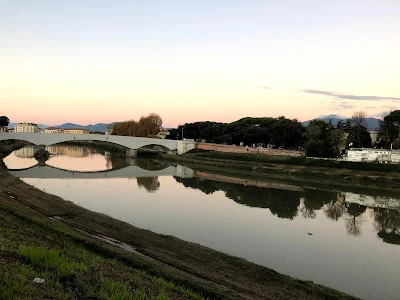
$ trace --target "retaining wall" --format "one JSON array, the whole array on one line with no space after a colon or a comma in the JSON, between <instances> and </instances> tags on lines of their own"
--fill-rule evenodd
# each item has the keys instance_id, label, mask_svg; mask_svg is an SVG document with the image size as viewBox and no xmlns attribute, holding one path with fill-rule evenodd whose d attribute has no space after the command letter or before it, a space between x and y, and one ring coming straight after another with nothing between
<instances>
[{"instance_id":1,"label":"retaining wall","mask_svg":"<svg viewBox=\"0 0 400 300\"><path fill-rule=\"evenodd\" d=\"M304 156L304 152L289 150L283 150L268 148L246 147L231 145L212 144L208 143L197 143L197 149L208 150L223 152L238 153L246 153L261 154L270 155L291 156Z\"/></svg>"}]
</instances>

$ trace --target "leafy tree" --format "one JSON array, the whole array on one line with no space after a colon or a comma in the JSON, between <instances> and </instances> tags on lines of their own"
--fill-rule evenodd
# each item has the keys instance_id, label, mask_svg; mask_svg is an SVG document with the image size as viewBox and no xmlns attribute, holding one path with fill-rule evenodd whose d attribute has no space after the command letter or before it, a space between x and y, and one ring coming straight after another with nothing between
<instances>
[{"instance_id":1,"label":"leafy tree","mask_svg":"<svg viewBox=\"0 0 400 300\"><path fill-rule=\"evenodd\" d=\"M366 127L366 121L367 113L364 111L358 111L353 114L352 121L352 127L347 138L346 143L347 146L351 144L352 144L352 147L358 148L362 148L362 147L366 148L372 146L372 141L369 133Z\"/></svg>"},{"instance_id":2,"label":"leafy tree","mask_svg":"<svg viewBox=\"0 0 400 300\"><path fill-rule=\"evenodd\" d=\"M355 125L352 129L349 134L346 141L346 145L348 145L352 144L352 147L357 148L367 148L372 146L372 142L370 134L364 126L360 125Z\"/></svg>"},{"instance_id":3,"label":"leafy tree","mask_svg":"<svg viewBox=\"0 0 400 300\"><path fill-rule=\"evenodd\" d=\"M332 129L332 126L322 120L314 120L309 123L306 132L306 141L305 145L306 155L310 157L323 157L328 158L337 157L340 153L340 145L342 144L343 136L342 131L336 129Z\"/></svg>"},{"instance_id":4,"label":"leafy tree","mask_svg":"<svg viewBox=\"0 0 400 300\"><path fill-rule=\"evenodd\" d=\"M118 123L114 125L112 134L115 135L127 136L146 137L152 136L158 134L160 130L160 126L162 125L162 121L161 117L157 114L151 113L146 117L142 116L138 122L132 120Z\"/></svg>"},{"instance_id":5,"label":"leafy tree","mask_svg":"<svg viewBox=\"0 0 400 300\"><path fill-rule=\"evenodd\" d=\"M345 133L349 133L351 131L352 127L352 121L349 119L347 119L345 124L343 125L344 129L343 127Z\"/></svg>"},{"instance_id":6,"label":"leafy tree","mask_svg":"<svg viewBox=\"0 0 400 300\"><path fill-rule=\"evenodd\" d=\"M387 141L391 143L400 138L400 110L391 111L388 115L384 116L383 120L380 122L379 135Z\"/></svg>"},{"instance_id":7,"label":"leafy tree","mask_svg":"<svg viewBox=\"0 0 400 300\"><path fill-rule=\"evenodd\" d=\"M8 126L10 122L9 118L5 116L1 116L0 119L0 127L6 127Z\"/></svg>"}]
</instances>

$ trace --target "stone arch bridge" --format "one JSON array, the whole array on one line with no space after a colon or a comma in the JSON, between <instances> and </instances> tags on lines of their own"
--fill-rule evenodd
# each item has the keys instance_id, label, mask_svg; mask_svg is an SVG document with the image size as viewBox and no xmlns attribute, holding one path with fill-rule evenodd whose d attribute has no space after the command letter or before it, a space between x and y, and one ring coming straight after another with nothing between
<instances>
[{"instance_id":1,"label":"stone arch bridge","mask_svg":"<svg viewBox=\"0 0 400 300\"><path fill-rule=\"evenodd\" d=\"M127 148L126 155L130 157L137 157L137 149L152 145L159 146L165 149L167 154L177 154L179 155L188 152L196 147L196 143L193 141L183 141L137 137L91 134L78 134L36 133L16 133L0 132L0 141L5 140L20 140L29 142L36 145L43 145L47 146L69 141L101 141L116 144Z\"/></svg>"}]
</instances>

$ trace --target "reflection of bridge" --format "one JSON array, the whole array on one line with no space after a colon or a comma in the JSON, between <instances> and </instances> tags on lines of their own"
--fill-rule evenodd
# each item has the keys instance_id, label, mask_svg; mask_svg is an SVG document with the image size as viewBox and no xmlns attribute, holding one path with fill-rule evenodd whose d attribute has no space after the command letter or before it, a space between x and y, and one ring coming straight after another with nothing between
<instances>
[{"instance_id":1,"label":"reflection of bridge","mask_svg":"<svg viewBox=\"0 0 400 300\"><path fill-rule=\"evenodd\" d=\"M161 170L148 170L135 166L128 166L124 168L98 172L83 172L69 171L45 165L46 166L35 166L30 168L19 170L9 170L10 173L15 176L21 178L41 178L45 179L56 178L81 179L119 178L151 177L162 176L175 176L185 178L189 178L194 177L194 172L192 169L178 165L179 166L170 166Z\"/></svg>"},{"instance_id":2,"label":"reflection of bridge","mask_svg":"<svg viewBox=\"0 0 400 300\"><path fill-rule=\"evenodd\" d=\"M102 141L120 145L128 148L126 152L127 156L135 157L136 155L137 149L147 146L152 145L160 146L166 149L168 153L173 153L182 154L196 147L195 142L189 141L182 141L162 139L157 139L137 137L107 135L87 134L64 134L26 133L14 133L0 132L0 140L20 140L29 142L36 145L44 145L46 146L69 141Z\"/></svg>"}]
</instances>

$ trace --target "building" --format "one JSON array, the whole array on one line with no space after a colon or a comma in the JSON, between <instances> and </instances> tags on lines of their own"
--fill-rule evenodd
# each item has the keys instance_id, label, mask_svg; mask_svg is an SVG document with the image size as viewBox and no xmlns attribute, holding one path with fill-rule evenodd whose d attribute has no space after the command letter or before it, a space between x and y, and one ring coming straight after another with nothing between
<instances>
[{"instance_id":1,"label":"building","mask_svg":"<svg viewBox=\"0 0 400 300\"><path fill-rule=\"evenodd\" d=\"M107 128L105 132L105 135L111 135L113 130L112 128Z\"/></svg>"},{"instance_id":2,"label":"building","mask_svg":"<svg viewBox=\"0 0 400 300\"><path fill-rule=\"evenodd\" d=\"M89 130L79 128L75 128L73 129L64 129L64 133L69 134L89 134Z\"/></svg>"},{"instance_id":3,"label":"building","mask_svg":"<svg viewBox=\"0 0 400 300\"><path fill-rule=\"evenodd\" d=\"M49 127L44 129L44 133L64 133L64 129L59 128L55 127Z\"/></svg>"},{"instance_id":4,"label":"building","mask_svg":"<svg viewBox=\"0 0 400 300\"><path fill-rule=\"evenodd\" d=\"M345 158L345 160L355 162L371 162L400 163L400 151L396 150L378 149L362 148L360 149L349 149Z\"/></svg>"},{"instance_id":5,"label":"building","mask_svg":"<svg viewBox=\"0 0 400 300\"><path fill-rule=\"evenodd\" d=\"M160 128L160 132L156 135L156 138L165 139L166 139L166 138L170 133L169 131L163 128Z\"/></svg>"},{"instance_id":6,"label":"building","mask_svg":"<svg viewBox=\"0 0 400 300\"><path fill-rule=\"evenodd\" d=\"M372 143L372 145L378 144L379 143L381 139L379 137L379 131L375 130L370 130L372 131L369 131Z\"/></svg>"},{"instance_id":7,"label":"building","mask_svg":"<svg viewBox=\"0 0 400 300\"><path fill-rule=\"evenodd\" d=\"M4 127L0 126L0 132L8 132L8 127Z\"/></svg>"},{"instance_id":8,"label":"building","mask_svg":"<svg viewBox=\"0 0 400 300\"><path fill-rule=\"evenodd\" d=\"M31 123L17 123L14 128L14 132L17 133L38 133L39 131L39 126L38 128L37 124Z\"/></svg>"}]
</instances>

